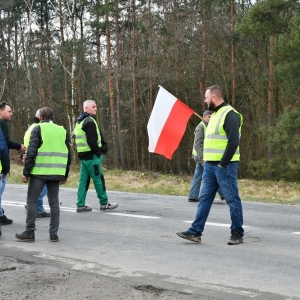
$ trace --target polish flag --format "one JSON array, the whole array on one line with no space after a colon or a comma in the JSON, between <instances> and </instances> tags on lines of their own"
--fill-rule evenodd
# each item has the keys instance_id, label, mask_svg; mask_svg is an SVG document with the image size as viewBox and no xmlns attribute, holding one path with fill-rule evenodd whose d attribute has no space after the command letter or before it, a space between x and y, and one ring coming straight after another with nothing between
<instances>
[{"instance_id":1,"label":"polish flag","mask_svg":"<svg viewBox=\"0 0 300 300\"><path fill-rule=\"evenodd\" d=\"M160 154L171 160L173 154L178 147L181 140L185 132L188 120L194 112L194 111L163 88L160 87L153 109L148 122L147 128L149 140L149 152Z\"/></svg>"}]
</instances>

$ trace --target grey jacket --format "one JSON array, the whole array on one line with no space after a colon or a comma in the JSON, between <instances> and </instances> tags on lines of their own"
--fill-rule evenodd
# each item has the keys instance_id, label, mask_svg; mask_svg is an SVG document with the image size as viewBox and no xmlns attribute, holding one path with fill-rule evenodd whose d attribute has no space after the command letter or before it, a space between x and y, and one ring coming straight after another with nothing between
<instances>
[{"instance_id":1,"label":"grey jacket","mask_svg":"<svg viewBox=\"0 0 300 300\"><path fill-rule=\"evenodd\" d=\"M204 123L206 127L209 124L204 121L204 120L200 122L196 128L194 134L194 140L193 149L195 149L197 153L197 155L196 157L193 153L192 157L195 161L196 162L202 163L203 161L203 146L205 135L205 129L203 123Z\"/></svg>"}]
</instances>

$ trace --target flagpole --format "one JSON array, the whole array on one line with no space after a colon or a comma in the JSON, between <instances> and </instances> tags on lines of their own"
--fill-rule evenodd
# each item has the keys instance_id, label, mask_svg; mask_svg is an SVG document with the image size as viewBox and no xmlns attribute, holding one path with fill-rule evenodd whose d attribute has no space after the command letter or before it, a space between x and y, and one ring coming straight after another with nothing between
<instances>
[{"instance_id":1,"label":"flagpole","mask_svg":"<svg viewBox=\"0 0 300 300\"><path fill-rule=\"evenodd\" d=\"M195 112L193 113L202 120L203 118Z\"/></svg>"}]
</instances>

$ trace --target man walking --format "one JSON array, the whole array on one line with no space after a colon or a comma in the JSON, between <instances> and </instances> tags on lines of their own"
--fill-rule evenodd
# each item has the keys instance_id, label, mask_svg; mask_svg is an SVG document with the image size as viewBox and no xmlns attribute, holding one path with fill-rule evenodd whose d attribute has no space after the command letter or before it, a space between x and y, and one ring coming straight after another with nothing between
<instances>
[{"instance_id":1,"label":"man walking","mask_svg":"<svg viewBox=\"0 0 300 300\"><path fill-rule=\"evenodd\" d=\"M18 240L25 241L35 241L35 224L37 212L36 206L38 198L46 183L48 190L48 198L50 209L50 228L49 230L51 242L57 242L58 238L59 218L60 214L59 207L59 190L60 184L65 183L67 179L69 171L71 158L69 148L69 141L66 130L64 128L53 123L53 111L48 107L42 107L40 113L40 123L32 129L29 145L26 154L25 163L23 171L22 181L25 183L29 182L27 197L27 208L26 229L23 233L14 235Z\"/></svg>"},{"instance_id":2,"label":"man walking","mask_svg":"<svg viewBox=\"0 0 300 300\"><path fill-rule=\"evenodd\" d=\"M100 205L100 210L105 211L117 208L118 204L116 203L109 203L106 191L104 177L102 173L101 166L103 159L103 154L107 154L107 145L94 117L96 116L97 108L94 100L86 100L83 104L84 112L78 117L74 132L76 136L76 143L78 155L81 164L80 169L80 177L78 186L77 201L77 213L92 211L92 208L85 205L86 197L89 186L90 180L92 178Z\"/></svg>"},{"instance_id":3,"label":"man walking","mask_svg":"<svg viewBox=\"0 0 300 300\"><path fill-rule=\"evenodd\" d=\"M13 149L21 151L25 151L26 147L24 145L11 141L9 137L9 133L8 129L7 122L10 121L13 115L11 105L4 101L0 103L0 123L1 129L3 133L4 138L5 138L8 149ZM0 180L1 181L0 188L0 224L3 225L7 225L12 224L13 220L10 219L5 216L1 205L3 192L4 192L7 180L7 176L3 176Z\"/></svg>"},{"instance_id":4,"label":"man walking","mask_svg":"<svg viewBox=\"0 0 300 300\"><path fill-rule=\"evenodd\" d=\"M204 171L202 179L202 186L200 192L200 200L198 205L195 219L188 231L182 232L176 232L179 237L195 242L201 242L201 238L204 227L217 191L220 186L226 201L230 208L231 222L231 236L228 242L229 245L236 245L243 242L244 229L243 228L243 216L242 205L238 190L237 175L240 157L239 146L241 131L243 120L242 115L224 101L221 89L217 86L212 86L206 90L205 97L205 102L210 110L214 111L207 128L204 143Z\"/></svg>"}]
</instances>

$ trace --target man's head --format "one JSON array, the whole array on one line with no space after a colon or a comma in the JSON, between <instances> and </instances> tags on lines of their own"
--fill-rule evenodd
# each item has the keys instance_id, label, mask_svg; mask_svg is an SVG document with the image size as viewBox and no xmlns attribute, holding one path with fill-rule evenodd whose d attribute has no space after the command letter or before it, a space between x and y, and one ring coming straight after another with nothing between
<instances>
[{"instance_id":1,"label":"man's head","mask_svg":"<svg viewBox=\"0 0 300 300\"><path fill-rule=\"evenodd\" d=\"M212 111L206 110L205 112L204 110L203 116L203 120L207 123L209 123L209 121L211 117L211 115L214 113Z\"/></svg>"},{"instance_id":2,"label":"man's head","mask_svg":"<svg viewBox=\"0 0 300 300\"><path fill-rule=\"evenodd\" d=\"M205 99L204 101L207 105L208 110L212 110L219 105L224 102L222 91L219 86L215 85L208 88L207 89L205 93Z\"/></svg>"},{"instance_id":3,"label":"man's head","mask_svg":"<svg viewBox=\"0 0 300 300\"><path fill-rule=\"evenodd\" d=\"M84 112L85 112L91 115L91 116L95 116L97 111L97 109L96 102L93 100L85 100L83 104L83 108Z\"/></svg>"},{"instance_id":4,"label":"man's head","mask_svg":"<svg viewBox=\"0 0 300 300\"><path fill-rule=\"evenodd\" d=\"M54 116L53 111L51 108L47 107L44 107L39 110L40 111L39 114L40 121L43 121L48 120L53 121Z\"/></svg>"},{"instance_id":5,"label":"man's head","mask_svg":"<svg viewBox=\"0 0 300 300\"><path fill-rule=\"evenodd\" d=\"M5 121L10 121L13 115L12 109L9 103L8 103L4 101L0 103L0 118L4 120Z\"/></svg>"}]
</instances>

